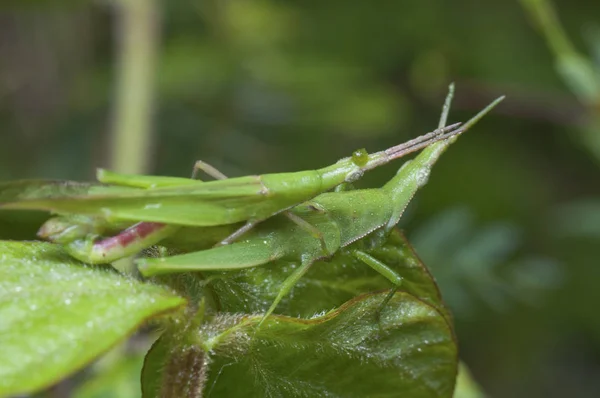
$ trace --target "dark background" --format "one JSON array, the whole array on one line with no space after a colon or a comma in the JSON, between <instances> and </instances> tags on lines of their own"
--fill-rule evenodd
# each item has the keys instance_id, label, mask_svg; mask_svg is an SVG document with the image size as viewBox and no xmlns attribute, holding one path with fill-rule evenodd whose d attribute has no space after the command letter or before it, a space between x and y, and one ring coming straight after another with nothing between
<instances>
[{"instance_id":1,"label":"dark background","mask_svg":"<svg viewBox=\"0 0 600 398\"><path fill-rule=\"evenodd\" d=\"M435 129L448 83L456 82L456 95L449 122L464 121L500 94L508 95L504 103L457 142L434 168L431 178L405 216L401 224L442 286L443 295L454 311L462 356L483 388L494 397L600 397L600 185L600 1L553 1L554 14L547 1L416 0L408 1L289 0L65 1L1 1L0 6L0 179L37 178L93 180L96 167L187 177L196 158L208 161L230 176L308 169L327 165L363 146L373 152ZM29 228L11 214L0 214L0 237L34 238L35 216ZM396 172L401 160L366 175L359 186L379 186Z\"/></svg>"}]
</instances>

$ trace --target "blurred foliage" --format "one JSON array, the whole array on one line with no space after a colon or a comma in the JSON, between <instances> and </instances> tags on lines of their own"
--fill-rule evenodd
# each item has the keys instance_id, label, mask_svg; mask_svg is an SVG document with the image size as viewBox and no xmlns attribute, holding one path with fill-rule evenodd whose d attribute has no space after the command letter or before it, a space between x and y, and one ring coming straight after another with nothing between
<instances>
[{"instance_id":1,"label":"blurred foliage","mask_svg":"<svg viewBox=\"0 0 600 398\"><path fill-rule=\"evenodd\" d=\"M529 13L545 38L549 47L555 58L555 67L557 72L582 104L587 108L587 113L581 128L581 138L585 148L589 149L600 162L600 60L598 56L600 45L600 35L598 31L598 21L588 27L587 33L589 44L593 57L589 58L579 52L571 41L559 22L558 13L549 0L521 0L524 7Z\"/></svg>"},{"instance_id":2,"label":"blurred foliage","mask_svg":"<svg viewBox=\"0 0 600 398\"><path fill-rule=\"evenodd\" d=\"M434 127L448 81L457 81L458 93L450 121L461 120L499 94L509 95L499 111L463 138L441 162L412 210L405 229L422 243L417 246L423 259L430 260L447 298L455 307L461 353L477 379L491 396L532 397L594 397L600 395L600 318L594 304L600 300L598 257L598 215L600 142L598 93L600 46L598 34L600 3L582 0L560 1L524 0L517 2L438 1L426 0L404 2L290 1L159 1L152 145L147 154L150 172L187 177L195 159L208 160L228 175L297 170L325 165L361 146L373 150L406 140ZM95 167L111 165L110 136L115 107L119 28L118 1L38 1L0 3L0 178L49 177L67 179L92 179ZM33 238L40 216L31 214L26 223L0 212L1 237ZM456 214L456 206L468 208L443 237L440 250L431 246L437 230L428 223ZM361 186L377 186L394 174L391 165L367 176ZM497 295L505 310L497 312L489 304ZM477 261L460 259L470 249L479 254ZM531 255L544 259L544 263L526 261Z\"/></svg>"},{"instance_id":3,"label":"blurred foliage","mask_svg":"<svg viewBox=\"0 0 600 398\"><path fill-rule=\"evenodd\" d=\"M93 367L93 371L91 376L81 383L73 394L73 398L130 398L141 397L141 390L139 380L143 364L144 354L131 355L133 354L122 354L121 351L117 351L116 355L109 355L103 358Z\"/></svg>"},{"instance_id":4,"label":"blurred foliage","mask_svg":"<svg viewBox=\"0 0 600 398\"><path fill-rule=\"evenodd\" d=\"M555 231L558 237L566 237L579 238L600 239L600 199L581 199L579 200L570 202L557 207L556 214L555 223L561 227Z\"/></svg>"},{"instance_id":5,"label":"blurred foliage","mask_svg":"<svg viewBox=\"0 0 600 398\"><path fill-rule=\"evenodd\" d=\"M479 385L473 379L471 374L469 370L465 365L461 363L459 367L459 371L457 380L457 384L455 390L454 398L484 398L485 396Z\"/></svg>"},{"instance_id":6,"label":"blurred foliage","mask_svg":"<svg viewBox=\"0 0 600 398\"><path fill-rule=\"evenodd\" d=\"M485 304L491 309L497 311L508 311L515 300L534 305L540 305L543 301L546 290L558 288L562 282L562 268L552 260L533 256L514 257L518 252L519 246L523 246L523 239L515 225L498 223L479 228L474 227L473 214L465 207L448 210L434 217L412 233L411 241L440 283L445 299L458 318L471 316L478 304Z\"/></svg>"}]
</instances>

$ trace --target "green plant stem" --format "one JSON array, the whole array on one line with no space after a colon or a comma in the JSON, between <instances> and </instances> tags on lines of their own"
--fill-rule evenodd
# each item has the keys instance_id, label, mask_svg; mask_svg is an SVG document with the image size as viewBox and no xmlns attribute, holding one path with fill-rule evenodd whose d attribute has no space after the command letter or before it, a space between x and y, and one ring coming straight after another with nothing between
<instances>
[{"instance_id":1,"label":"green plant stem","mask_svg":"<svg viewBox=\"0 0 600 398\"><path fill-rule=\"evenodd\" d=\"M154 0L118 0L114 4L117 21L117 43L118 47L117 76L114 121L111 144L111 167L115 170L126 173L142 173L148 171L152 132L151 125L153 102L153 82L155 62L158 44L158 6Z\"/></svg>"},{"instance_id":2,"label":"green plant stem","mask_svg":"<svg viewBox=\"0 0 600 398\"><path fill-rule=\"evenodd\" d=\"M587 107L589 114L588 125L580 133L580 139L586 147L595 157L596 161L600 161L600 141L598 133L600 126L599 120L600 98L600 81L597 68L590 60L578 52L561 25L555 9L550 0L521 0L522 4L538 27L555 57L557 71L582 104Z\"/></svg>"},{"instance_id":3,"label":"green plant stem","mask_svg":"<svg viewBox=\"0 0 600 398\"><path fill-rule=\"evenodd\" d=\"M558 20L555 10L550 2L543 0L521 0L521 2L530 15L537 24L553 53L557 56L561 54L574 54L578 52L575 49Z\"/></svg>"}]
</instances>

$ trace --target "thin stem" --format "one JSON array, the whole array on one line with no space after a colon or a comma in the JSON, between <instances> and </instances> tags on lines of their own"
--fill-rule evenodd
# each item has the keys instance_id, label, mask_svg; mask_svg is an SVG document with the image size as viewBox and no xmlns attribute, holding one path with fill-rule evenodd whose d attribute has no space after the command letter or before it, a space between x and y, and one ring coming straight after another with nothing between
<instances>
[{"instance_id":1,"label":"thin stem","mask_svg":"<svg viewBox=\"0 0 600 398\"><path fill-rule=\"evenodd\" d=\"M158 42L158 6L154 0L119 0L114 3L117 20L117 42L118 48L116 96L115 100L114 121L111 144L111 167L115 170L125 173L141 173L148 170L149 154L151 144L151 123L153 103L153 84L155 61Z\"/></svg>"},{"instance_id":2,"label":"thin stem","mask_svg":"<svg viewBox=\"0 0 600 398\"><path fill-rule=\"evenodd\" d=\"M577 52L568 37L559 21L554 8L550 2L545 0L520 0L524 7L534 19L547 41L548 45L557 56L564 54L572 54Z\"/></svg>"}]
</instances>

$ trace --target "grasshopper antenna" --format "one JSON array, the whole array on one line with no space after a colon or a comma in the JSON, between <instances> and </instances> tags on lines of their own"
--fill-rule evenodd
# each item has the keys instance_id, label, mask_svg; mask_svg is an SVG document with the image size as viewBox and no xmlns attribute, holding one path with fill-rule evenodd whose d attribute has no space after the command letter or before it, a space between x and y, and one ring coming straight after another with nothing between
<instances>
[{"instance_id":1,"label":"grasshopper antenna","mask_svg":"<svg viewBox=\"0 0 600 398\"><path fill-rule=\"evenodd\" d=\"M451 132L459 130L457 129L463 124L459 122L445 127L441 126L437 129L433 131L410 140L403 143L390 148L384 151L388 156L392 156L394 154L414 147L426 143L428 144L435 141L436 139L445 134Z\"/></svg>"},{"instance_id":2,"label":"grasshopper antenna","mask_svg":"<svg viewBox=\"0 0 600 398\"><path fill-rule=\"evenodd\" d=\"M386 161L401 157L424 148L436 142L441 141L460 134L467 130L460 125L463 123L456 123L446 127L440 128L399 145L387 149L383 151L386 157Z\"/></svg>"},{"instance_id":3,"label":"grasshopper antenna","mask_svg":"<svg viewBox=\"0 0 600 398\"><path fill-rule=\"evenodd\" d=\"M436 142L445 140L450 138L454 139L469 129L474 125L485 115L500 102L506 98L502 95L487 106L464 124L456 123L448 126L444 128L440 128L432 132L399 145L385 150L384 153L387 158L385 161L401 157L424 148ZM442 118L440 124L444 123L449 109L449 101L444 106ZM453 87L451 84L449 92L453 93Z\"/></svg>"},{"instance_id":4,"label":"grasshopper antenna","mask_svg":"<svg viewBox=\"0 0 600 398\"><path fill-rule=\"evenodd\" d=\"M455 90L455 86L453 82L449 85L448 89L448 93L444 102L441 115L438 126L438 130L442 128L446 125L451 105L454 95Z\"/></svg>"}]
</instances>

